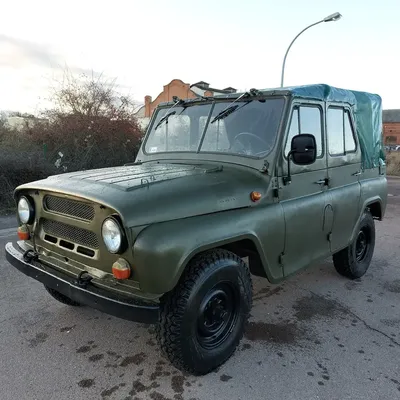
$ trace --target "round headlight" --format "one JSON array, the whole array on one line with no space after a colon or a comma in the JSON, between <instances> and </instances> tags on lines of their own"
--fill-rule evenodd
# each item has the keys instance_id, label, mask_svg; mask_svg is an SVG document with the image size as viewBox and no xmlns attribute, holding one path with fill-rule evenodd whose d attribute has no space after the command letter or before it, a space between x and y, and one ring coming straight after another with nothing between
<instances>
[{"instance_id":1,"label":"round headlight","mask_svg":"<svg viewBox=\"0 0 400 400\"><path fill-rule=\"evenodd\" d=\"M31 221L33 217L33 208L32 206L26 197L21 197L18 203L18 215L21 222L25 224Z\"/></svg>"},{"instance_id":2,"label":"round headlight","mask_svg":"<svg viewBox=\"0 0 400 400\"><path fill-rule=\"evenodd\" d=\"M122 245L122 239L123 239L121 230L119 225L116 220L112 219L113 218L109 218L104 221L102 228L102 234L103 240L109 252L113 253L117 253L121 249Z\"/></svg>"}]
</instances>

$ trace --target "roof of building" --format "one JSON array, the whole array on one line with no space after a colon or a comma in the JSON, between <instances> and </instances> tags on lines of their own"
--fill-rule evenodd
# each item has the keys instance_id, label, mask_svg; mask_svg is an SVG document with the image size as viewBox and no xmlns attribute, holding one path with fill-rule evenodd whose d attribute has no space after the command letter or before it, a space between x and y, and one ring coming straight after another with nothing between
<instances>
[{"instance_id":1,"label":"roof of building","mask_svg":"<svg viewBox=\"0 0 400 400\"><path fill-rule=\"evenodd\" d=\"M223 91L230 92L235 92L238 90L232 87L228 87L222 90L225 90Z\"/></svg>"},{"instance_id":2,"label":"roof of building","mask_svg":"<svg viewBox=\"0 0 400 400\"><path fill-rule=\"evenodd\" d=\"M389 110L383 110L382 115L383 121L384 123L391 122L399 122L400 124L400 109L391 109Z\"/></svg>"},{"instance_id":3,"label":"roof of building","mask_svg":"<svg viewBox=\"0 0 400 400\"><path fill-rule=\"evenodd\" d=\"M232 87L229 87L225 89L221 89L215 88L209 86L209 83L202 81L201 81L190 85L190 87L193 91L193 88L197 88L202 90L205 91L210 91L216 93L222 94L235 93L236 91L236 89Z\"/></svg>"},{"instance_id":4,"label":"roof of building","mask_svg":"<svg viewBox=\"0 0 400 400\"><path fill-rule=\"evenodd\" d=\"M195 85L201 87L207 87L207 88L209 87L209 83L208 83L204 81L200 81L194 84Z\"/></svg>"}]
</instances>

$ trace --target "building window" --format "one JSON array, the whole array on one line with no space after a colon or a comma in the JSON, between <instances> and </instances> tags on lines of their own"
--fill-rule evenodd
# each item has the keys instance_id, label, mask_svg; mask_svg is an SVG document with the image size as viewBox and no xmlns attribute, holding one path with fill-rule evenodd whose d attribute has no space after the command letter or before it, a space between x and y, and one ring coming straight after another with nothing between
<instances>
[{"instance_id":1,"label":"building window","mask_svg":"<svg viewBox=\"0 0 400 400\"><path fill-rule=\"evenodd\" d=\"M397 144L397 137L395 136L386 136L385 141L386 144Z\"/></svg>"}]
</instances>

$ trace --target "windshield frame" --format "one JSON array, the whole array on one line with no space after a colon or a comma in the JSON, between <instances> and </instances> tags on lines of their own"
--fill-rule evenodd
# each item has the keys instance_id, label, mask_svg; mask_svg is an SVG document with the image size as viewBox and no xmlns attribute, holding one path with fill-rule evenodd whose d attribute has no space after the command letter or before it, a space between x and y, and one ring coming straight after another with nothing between
<instances>
[{"instance_id":1,"label":"windshield frame","mask_svg":"<svg viewBox=\"0 0 400 400\"><path fill-rule=\"evenodd\" d=\"M246 154L212 151L200 151L202 145L213 114L214 109L217 103L226 103L226 107L232 105L232 102L238 98L240 94L234 97L230 96L212 97L208 100L200 99L191 99L177 107L188 107L206 105L211 104L210 110L207 116L207 120L200 137L198 147L196 151L163 151L152 153L146 151L146 145L157 119L158 112L170 109L174 103L170 102L158 105L152 116L141 145L136 159L141 162L159 160L176 160L199 161L216 161L253 166L256 168L266 159L271 157L275 150L286 124L287 111L290 104L288 94L282 94L254 96L247 98L241 99L234 104L246 103L250 101L254 101L274 99L283 99L283 103L281 115L273 145L268 153L264 155L257 156Z\"/></svg>"}]
</instances>

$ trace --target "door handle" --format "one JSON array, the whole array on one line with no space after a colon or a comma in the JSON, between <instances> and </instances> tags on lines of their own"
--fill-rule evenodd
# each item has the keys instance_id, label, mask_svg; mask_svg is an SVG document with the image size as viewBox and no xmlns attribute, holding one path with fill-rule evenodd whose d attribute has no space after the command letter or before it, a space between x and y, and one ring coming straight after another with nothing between
<instances>
[{"instance_id":1,"label":"door handle","mask_svg":"<svg viewBox=\"0 0 400 400\"><path fill-rule=\"evenodd\" d=\"M321 179L313 183L317 184L321 184L328 185L329 181L329 178L323 178L325 179Z\"/></svg>"},{"instance_id":2,"label":"door handle","mask_svg":"<svg viewBox=\"0 0 400 400\"><path fill-rule=\"evenodd\" d=\"M354 173L353 172L352 176L357 176L361 175L361 171L358 171Z\"/></svg>"}]
</instances>

